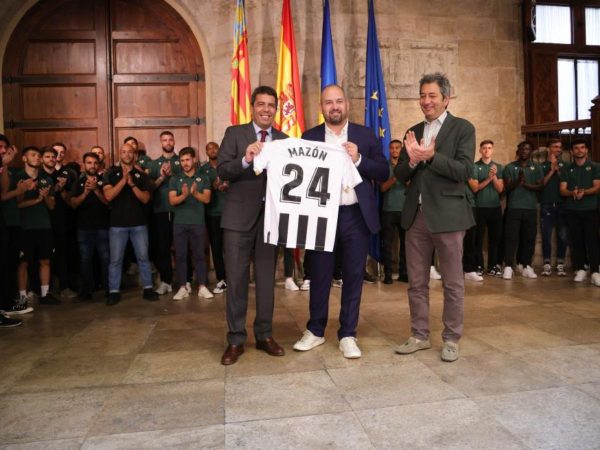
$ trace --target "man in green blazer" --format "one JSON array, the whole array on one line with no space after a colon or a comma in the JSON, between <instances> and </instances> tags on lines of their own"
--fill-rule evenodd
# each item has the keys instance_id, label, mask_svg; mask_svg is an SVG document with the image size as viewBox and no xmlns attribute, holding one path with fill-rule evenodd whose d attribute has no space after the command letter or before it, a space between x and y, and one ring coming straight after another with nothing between
<instances>
[{"instance_id":1,"label":"man in green blazer","mask_svg":"<svg viewBox=\"0 0 600 450\"><path fill-rule=\"evenodd\" d=\"M462 266L463 238L466 230L475 224L471 208L465 195L465 187L471 174L475 150L475 130L472 124L465 120L454 116L447 111L451 89L449 80L441 73L424 75L420 82L420 106L426 119L408 130L398 164L395 169L395 176L401 182L408 184L401 226L406 230L406 253L409 284L408 293L411 316L411 337L395 350L399 354L407 354L432 347L429 340L429 272L433 250L438 254L444 289L443 331L442 336L444 342L441 359L450 363L459 357L458 343L463 333L464 281Z\"/></svg>"}]
</instances>

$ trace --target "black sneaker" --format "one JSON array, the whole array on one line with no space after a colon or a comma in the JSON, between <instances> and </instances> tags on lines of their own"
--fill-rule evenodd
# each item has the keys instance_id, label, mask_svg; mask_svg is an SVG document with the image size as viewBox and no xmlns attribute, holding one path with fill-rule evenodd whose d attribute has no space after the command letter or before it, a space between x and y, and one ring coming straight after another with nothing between
<instances>
[{"instance_id":1,"label":"black sneaker","mask_svg":"<svg viewBox=\"0 0 600 450\"><path fill-rule=\"evenodd\" d=\"M61 300L53 296L51 293L47 293L46 296L39 297L39 303L45 305L58 305L62 303Z\"/></svg>"},{"instance_id":2,"label":"black sneaker","mask_svg":"<svg viewBox=\"0 0 600 450\"><path fill-rule=\"evenodd\" d=\"M145 300L152 301L158 301L159 299L159 295L151 288L145 288L143 292L143 297Z\"/></svg>"},{"instance_id":3,"label":"black sneaker","mask_svg":"<svg viewBox=\"0 0 600 450\"><path fill-rule=\"evenodd\" d=\"M482 276L484 272L484 271L483 267L479 266L478 266L476 270L477 275Z\"/></svg>"},{"instance_id":4,"label":"black sneaker","mask_svg":"<svg viewBox=\"0 0 600 450\"><path fill-rule=\"evenodd\" d=\"M29 313L33 311L34 310L33 308L29 306L27 301L23 301L25 302L19 302L15 303L12 307L4 311L4 315L11 317L14 315L19 315Z\"/></svg>"},{"instance_id":5,"label":"black sneaker","mask_svg":"<svg viewBox=\"0 0 600 450\"><path fill-rule=\"evenodd\" d=\"M408 283L408 277L407 273L400 273L397 278L397 281L404 282L404 283Z\"/></svg>"},{"instance_id":6,"label":"black sneaker","mask_svg":"<svg viewBox=\"0 0 600 450\"><path fill-rule=\"evenodd\" d=\"M367 272L365 272L363 278L364 282L368 283L369 284L374 284L377 280L377 278Z\"/></svg>"},{"instance_id":7,"label":"black sneaker","mask_svg":"<svg viewBox=\"0 0 600 450\"><path fill-rule=\"evenodd\" d=\"M393 282L391 275L386 275L384 278L383 283L386 284L392 284Z\"/></svg>"},{"instance_id":8,"label":"black sneaker","mask_svg":"<svg viewBox=\"0 0 600 450\"><path fill-rule=\"evenodd\" d=\"M72 301L76 303L83 302L87 302L92 300L93 298L92 293L88 292L82 292L78 294L78 296Z\"/></svg>"},{"instance_id":9,"label":"black sneaker","mask_svg":"<svg viewBox=\"0 0 600 450\"><path fill-rule=\"evenodd\" d=\"M118 292L111 292L110 294L109 292L106 303L109 306L115 305L120 302L121 298L120 293Z\"/></svg>"},{"instance_id":10,"label":"black sneaker","mask_svg":"<svg viewBox=\"0 0 600 450\"><path fill-rule=\"evenodd\" d=\"M16 327L22 325L22 320L18 319L14 319L5 315L5 314L0 313L0 328L9 328Z\"/></svg>"}]
</instances>

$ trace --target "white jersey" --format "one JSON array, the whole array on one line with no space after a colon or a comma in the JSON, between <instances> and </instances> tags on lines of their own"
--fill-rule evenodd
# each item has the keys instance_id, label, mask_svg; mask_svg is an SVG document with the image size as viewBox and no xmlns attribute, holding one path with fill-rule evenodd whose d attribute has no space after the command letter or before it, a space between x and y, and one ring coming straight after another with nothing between
<instances>
[{"instance_id":1,"label":"white jersey","mask_svg":"<svg viewBox=\"0 0 600 450\"><path fill-rule=\"evenodd\" d=\"M292 138L265 143L259 155L254 158L254 171L258 173L267 168L267 189L264 226L264 242L276 245L284 245L290 248L302 248L312 250L333 251L337 226L338 212L342 189L350 189L361 183L362 179L346 150L341 146Z\"/></svg>"}]
</instances>

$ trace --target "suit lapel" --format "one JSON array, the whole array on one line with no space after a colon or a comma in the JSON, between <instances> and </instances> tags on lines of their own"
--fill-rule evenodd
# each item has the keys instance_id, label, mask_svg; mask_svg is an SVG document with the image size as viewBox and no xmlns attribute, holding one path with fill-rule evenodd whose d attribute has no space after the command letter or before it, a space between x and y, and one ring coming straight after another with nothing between
<instances>
[{"instance_id":1,"label":"suit lapel","mask_svg":"<svg viewBox=\"0 0 600 450\"><path fill-rule=\"evenodd\" d=\"M436 137L436 151L440 149L438 143L443 143L453 127L455 123L455 117L448 112L447 116L442 125Z\"/></svg>"},{"instance_id":2,"label":"suit lapel","mask_svg":"<svg viewBox=\"0 0 600 450\"><path fill-rule=\"evenodd\" d=\"M252 122L250 122L244 126L244 134L247 138L249 142L254 142L258 140L255 132L254 127Z\"/></svg>"}]
</instances>

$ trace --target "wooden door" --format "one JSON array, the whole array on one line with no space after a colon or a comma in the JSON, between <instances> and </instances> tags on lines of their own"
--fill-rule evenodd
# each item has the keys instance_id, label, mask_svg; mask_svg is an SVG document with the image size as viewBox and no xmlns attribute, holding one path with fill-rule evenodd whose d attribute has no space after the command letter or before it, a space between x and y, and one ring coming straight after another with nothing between
<instances>
[{"instance_id":1,"label":"wooden door","mask_svg":"<svg viewBox=\"0 0 600 450\"><path fill-rule=\"evenodd\" d=\"M204 71L200 49L189 27L173 9L161 0L42 0L27 13L15 30L8 44L3 66L4 118L5 133L20 147L27 145L45 146L58 141L65 143L69 150L66 159L81 161L81 155L97 144L105 148L112 161L124 136L134 135L153 158L160 153L159 133L167 128L175 134L177 148L189 145L203 149L206 141Z\"/></svg>"}]
</instances>

